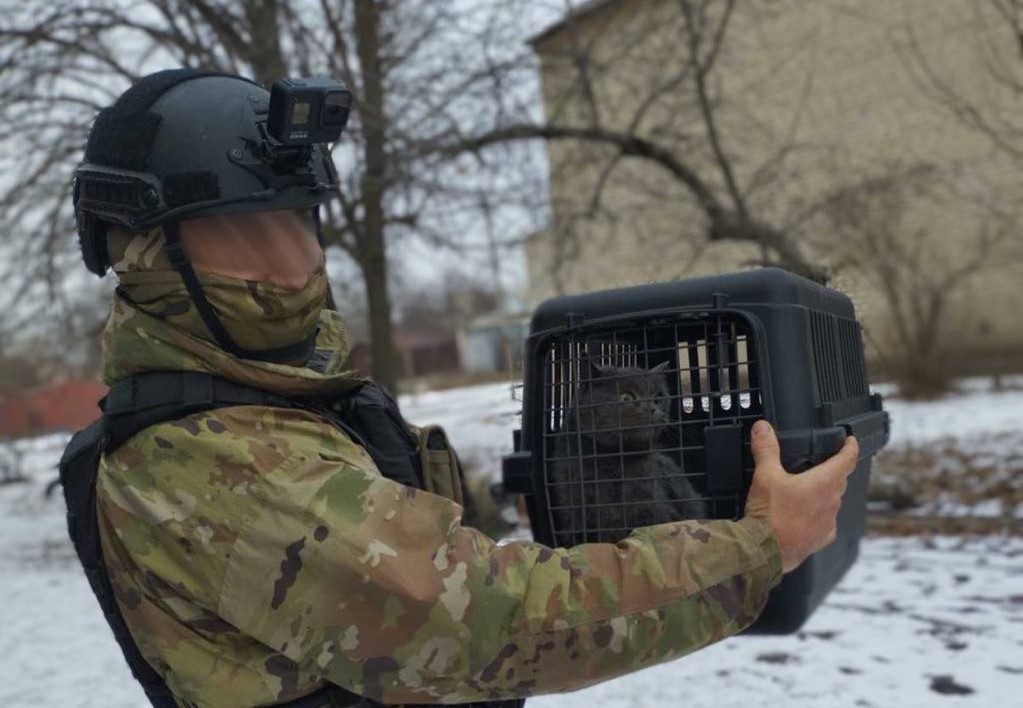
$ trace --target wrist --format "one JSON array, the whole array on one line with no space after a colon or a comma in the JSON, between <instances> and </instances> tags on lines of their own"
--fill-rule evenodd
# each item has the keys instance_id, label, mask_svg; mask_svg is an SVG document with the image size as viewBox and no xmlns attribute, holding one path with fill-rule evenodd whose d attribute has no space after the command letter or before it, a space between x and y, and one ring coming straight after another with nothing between
<instances>
[{"instance_id":1,"label":"wrist","mask_svg":"<svg viewBox=\"0 0 1023 708\"><path fill-rule=\"evenodd\" d=\"M765 564L770 568L771 582L772 587L779 582L783 573L783 558L778 537L765 517L745 516L738 522L755 541Z\"/></svg>"}]
</instances>

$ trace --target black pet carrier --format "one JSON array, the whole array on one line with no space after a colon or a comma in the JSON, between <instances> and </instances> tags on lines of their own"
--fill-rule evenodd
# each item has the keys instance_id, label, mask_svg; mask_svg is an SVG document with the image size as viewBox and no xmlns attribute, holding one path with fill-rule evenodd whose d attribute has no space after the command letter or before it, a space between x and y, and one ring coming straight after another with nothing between
<instances>
[{"instance_id":1,"label":"black pet carrier","mask_svg":"<svg viewBox=\"0 0 1023 708\"><path fill-rule=\"evenodd\" d=\"M778 431L784 466L791 472L800 472L836 453L848 433L857 436L862 453L858 467L850 477L838 521L838 540L783 578L751 633L788 633L798 629L855 560L864 528L867 492L872 456L887 442L889 425L879 396L869 393L861 334L850 299L838 292L779 269L768 269L556 298L543 302L534 315L525 354L522 429L515 434L515 452L504 460L504 483L508 491L525 494L534 537L549 546L618 541L637 527L684 518L740 519L753 471L749 431L754 420L768 418Z\"/></svg>"}]
</instances>

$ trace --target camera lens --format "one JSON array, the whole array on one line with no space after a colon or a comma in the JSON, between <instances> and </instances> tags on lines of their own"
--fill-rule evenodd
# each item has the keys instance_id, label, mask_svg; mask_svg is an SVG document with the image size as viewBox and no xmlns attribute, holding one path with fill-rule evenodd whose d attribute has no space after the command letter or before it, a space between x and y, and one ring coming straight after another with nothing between
<instances>
[{"instance_id":1,"label":"camera lens","mask_svg":"<svg viewBox=\"0 0 1023 708\"><path fill-rule=\"evenodd\" d=\"M346 91L330 91L324 97L324 109L322 117L322 124L326 126L343 126L347 121L349 110L351 103L351 94Z\"/></svg>"}]
</instances>

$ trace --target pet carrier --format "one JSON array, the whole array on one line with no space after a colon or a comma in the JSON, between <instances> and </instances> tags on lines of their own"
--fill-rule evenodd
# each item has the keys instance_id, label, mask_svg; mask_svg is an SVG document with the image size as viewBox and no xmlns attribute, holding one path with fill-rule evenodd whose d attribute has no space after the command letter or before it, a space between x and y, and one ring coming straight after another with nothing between
<instances>
[{"instance_id":1,"label":"pet carrier","mask_svg":"<svg viewBox=\"0 0 1023 708\"><path fill-rule=\"evenodd\" d=\"M787 471L800 472L836 453L848 433L858 437L861 461L850 478L839 516L837 540L785 576L750 632L783 634L797 630L853 563L864 528L867 491L872 456L887 443L889 424L878 395L869 393L860 328L850 300L841 293L779 269L768 269L548 299L535 312L525 354L522 429L515 434L515 452L504 461L504 483L509 492L524 493L535 539L550 546L618 541L636 527L685 518L740 519L753 471L749 431L755 419L766 418L776 427Z\"/></svg>"}]
</instances>

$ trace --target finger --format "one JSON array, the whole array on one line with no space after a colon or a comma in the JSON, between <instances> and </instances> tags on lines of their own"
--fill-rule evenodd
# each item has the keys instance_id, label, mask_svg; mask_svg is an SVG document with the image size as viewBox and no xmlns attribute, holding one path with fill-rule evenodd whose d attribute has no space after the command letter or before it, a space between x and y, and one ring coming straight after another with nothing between
<instances>
[{"instance_id":1,"label":"finger","mask_svg":"<svg viewBox=\"0 0 1023 708\"><path fill-rule=\"evenodd\" d=\"M855 469L859 455L859 444L853 436L848 436L839 452L816 467L817 474L826 477L836 477L847 478Z\"/></svg>"},{"instance_id":2,"label":"finger","mask_svg":"<svg viewBox=\"0 0 1023 708\"><path fill-rule=\"evenodd\" d=\"M825 547L831 545L837 538L837 527L832 527L825 541Z\"/></svg>"},{"instance_id":3,"label":"finger","mask_svg":"<svg viewBox=\"0 0 1023 708\"><path fill-rule=\"evenodd\" d=\"M839 499L843 498L848 488L847 477L841 477L836 487L836 493Z\"/></svg>"},{"instance_id":4,"label":"finger","mask_svg":"<svg viewBox=\"0 0 1023 708\"><path fill-rule=\"evenodd\" d=\"M773 466L780 467L780 446L772 426L765 420L759 420L752 426L751 439L751 450L756 467Z\"/></svg>"}]
</instances>

